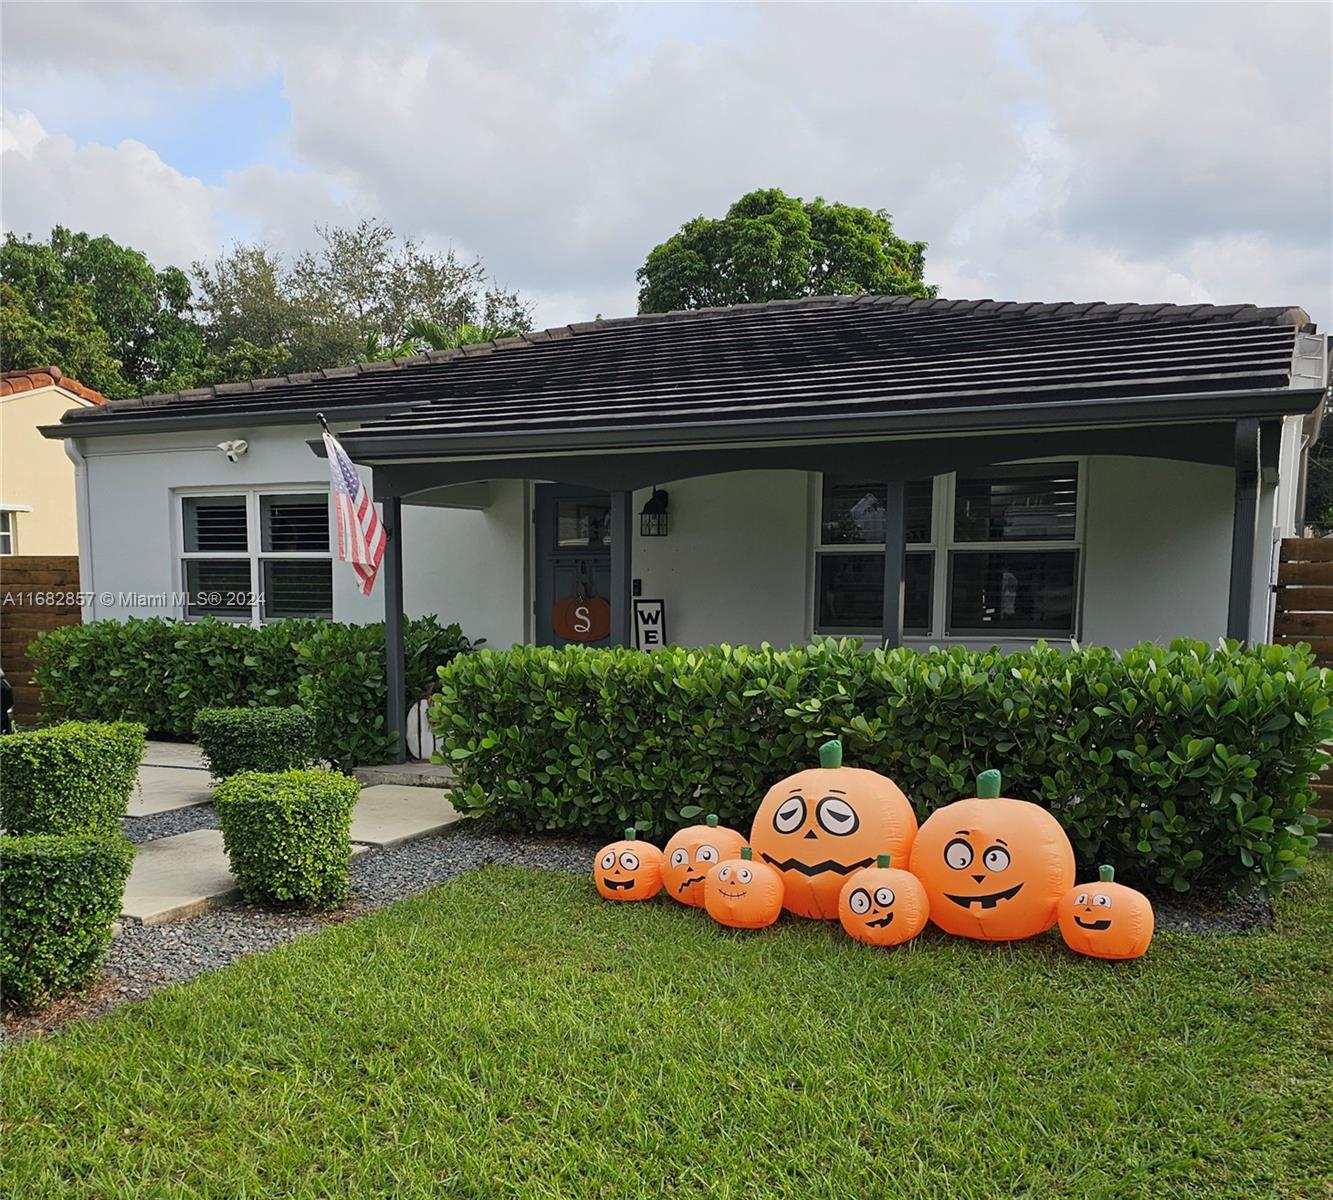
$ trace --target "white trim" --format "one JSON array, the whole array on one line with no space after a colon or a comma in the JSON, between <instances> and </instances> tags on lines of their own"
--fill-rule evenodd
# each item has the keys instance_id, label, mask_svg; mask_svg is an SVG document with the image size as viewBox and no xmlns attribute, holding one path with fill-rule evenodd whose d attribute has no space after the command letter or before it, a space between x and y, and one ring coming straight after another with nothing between
<instances>
[{"instance_id":1,"label":"white trim","mask_svg":"<svg viewBox=\"0 0 1333 1200\"><path fill-rule=\"evenodd\" d=\"M0 512L32 512L34 508L30 505L22 504L16 504L0 502Z\"/></svg>"}]
</instances>

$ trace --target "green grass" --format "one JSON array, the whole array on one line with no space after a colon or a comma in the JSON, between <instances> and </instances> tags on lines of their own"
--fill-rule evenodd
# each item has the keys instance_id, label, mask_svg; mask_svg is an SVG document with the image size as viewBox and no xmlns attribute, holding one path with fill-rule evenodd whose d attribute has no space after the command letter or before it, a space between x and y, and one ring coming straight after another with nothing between
<instances>
[{"instance_id":1,"label":"green grass","mask_svg":"<svg viewBox=\"0 0 1333 1200\"><path fill-rule=\"evenodd\" d=\"M602 1197L625 1200L646 1196L727 1198L1329 1196L1333 862L1324 855L1282 901L1279 930L1245 937L1158 936L1146 960L1122 965L1073 958L1054 936L1007 947L927 936L905 950L875 951L845 939L836 926L789 921L757 935L730 932L679 906L604 904L586 879L491 868L369 918L329 930L5 1054L0 1069L5 1132L0 1194L6 1197Z\"/></svg>"}]
</instances>

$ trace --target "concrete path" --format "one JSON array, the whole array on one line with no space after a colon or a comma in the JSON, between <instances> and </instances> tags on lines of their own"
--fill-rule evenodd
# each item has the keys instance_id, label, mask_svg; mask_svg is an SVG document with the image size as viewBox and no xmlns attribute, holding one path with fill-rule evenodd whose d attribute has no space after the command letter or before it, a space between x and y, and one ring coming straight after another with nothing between
<instances>
[{"instance_id":1,"label":"concrete path","mask_svg":"<svg viewBox=\"0 0 1333 1200\"><path fill-rule=\"evenodd\" d=\"M201 751L197 744L168 742L149 740L146 744L142 764L146 766L163 767L179 767L206 770Z\"/></svg>"},{"instance_id":2,"label":"concrete path","mask_svg":"<svg viewBox=\"0 0 1333 1200\"><path fill-rule=\"evenodd\" d=\"M127 805L126 816L133 818L149 816L172 810L208 803L212 801L212 788L208 772L201 769L144 765L139 770L138 784Z\"/></svg>"},{"instance_id":3,"label":"concrete path","mask_svg":"<svg viewBox=\"0 0 1333 1200\"><path fill-rule=\"evenodd\" d=\"M383 849L439 832L461 818L440 789L380 784L363 788L353 814L351 829L351 840Z\"/></svg>"}]
</instances>

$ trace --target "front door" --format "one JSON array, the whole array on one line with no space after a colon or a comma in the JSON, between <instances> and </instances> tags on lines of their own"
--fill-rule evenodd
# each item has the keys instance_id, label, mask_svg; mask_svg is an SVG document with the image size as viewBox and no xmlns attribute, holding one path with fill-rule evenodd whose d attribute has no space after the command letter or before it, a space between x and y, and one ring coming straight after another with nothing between
<instances>
[{"instance_id":1,"label":"front door","mask_svg":"<svg viewBox=\"0 0 1333 1200\"><path fill-rule=\"evenodd\" d=\"M536 593L535 638L538 645L564 646L571 642L556 632L554 616L557 604L564 600L598 598L610 600L610 560L611 506L609 493L563 485L537 485L535 492L536 552ZM576 615L561 622L570 630L588 628L582 615ZM580 644L609 645L609 635L594 641L580 640Z\"/></svg>"}]
</instances>

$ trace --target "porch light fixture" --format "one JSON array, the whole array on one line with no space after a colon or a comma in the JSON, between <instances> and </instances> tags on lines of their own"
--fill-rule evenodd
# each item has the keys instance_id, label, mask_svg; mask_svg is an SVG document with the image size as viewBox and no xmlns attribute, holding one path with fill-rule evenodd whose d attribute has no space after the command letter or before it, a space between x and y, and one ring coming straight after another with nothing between
<instances>
[{"instance_id":1,"label":"porch light fixture","mask_svg":"<svg viewBox=\"0 0 1333 1200\"><path fill-rule=\"evenodd\" d=\"M669 527L668 494L665 490L654 488L651 495L642 508L640 516L640 535L646 537L662 537L668 534Z\"/></svg>"}]
</instances>

